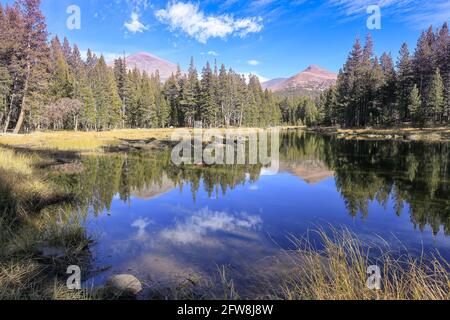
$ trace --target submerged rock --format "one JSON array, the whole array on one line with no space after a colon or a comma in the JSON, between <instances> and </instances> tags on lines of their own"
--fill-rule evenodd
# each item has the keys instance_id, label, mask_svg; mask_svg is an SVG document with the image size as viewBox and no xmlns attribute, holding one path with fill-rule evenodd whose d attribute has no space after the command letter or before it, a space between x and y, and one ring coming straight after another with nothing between
<instances>
[{"instance_id":1,"label":"submerged rock","mask_svg":"<svg viewBox=\"0 0 450 320\"><path fill-rule=\"evenodd\" d=\"M135 296L142 291L142 284L137 278L132 275L128 274L122 274L120 275L115 275L109 278L107 282L106 287L109 293L116 296Z\"/></svg>"}]
</instances>

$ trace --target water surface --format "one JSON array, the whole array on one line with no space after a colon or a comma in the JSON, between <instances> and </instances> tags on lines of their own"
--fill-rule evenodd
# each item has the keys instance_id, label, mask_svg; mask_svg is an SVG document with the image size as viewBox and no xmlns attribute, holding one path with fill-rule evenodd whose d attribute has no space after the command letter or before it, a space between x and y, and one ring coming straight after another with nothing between
<instances>
[{"instance_id":1,"label":"water surface","mask_svg":"<svg viewBox=\"0 0 450 320\"><path fill-rule=\"evenodd\" d=\"M182 279L215 275L219 266L228 266L243 283L255 275L247 270L249 266L262 272L273 267L267 257L277 257L282 250L293 248L289 236L304 236L309 230L332 226L350 228L361 240L375 242L383 238L394 248L404 249L417 256L423 251L430 253L437 249L448 260L450 256L450 179L449 143L341 140L331 137L302 132L281 133L280 170L277 175L266 175L262 166L194 167L177 167L171 164L169 152L89 157L83 159L84 171L70 181L71 188L81 195L80 207L87 212L86 226L88 233L97 242L92 249L94 268L107 270L96 274L90 281L102 284L109 275L119 273L132 273L145 283L172 281Z\"/></svg>"}]
</instances>

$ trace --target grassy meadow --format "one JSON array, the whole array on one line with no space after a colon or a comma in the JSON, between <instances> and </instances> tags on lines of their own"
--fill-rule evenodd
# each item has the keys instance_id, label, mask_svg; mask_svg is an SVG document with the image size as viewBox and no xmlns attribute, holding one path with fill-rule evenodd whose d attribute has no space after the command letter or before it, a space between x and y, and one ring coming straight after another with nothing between
<instances>
[{"instance_id":1,"label":"grassy meadow","mask_svg":"<svg viewBox=\"0 0 450 320\"><path fill-rule=\"evenodd\" d=\"M7 134L0 134L0 146L8 146L14 148L18 148L38 150L61 151L77 151L82 152L99 151L103 151L103 148L120 145L124 140L154 139L159 140L169 140L173 133L178 129L169 128L164 129L127 129L97 132L95 131L55 131L35 132L28 134L19 135ZM250 130L255 130L255 128L234 128L228 130L243 132ZM302 128L297 126L282 126L280 130ZM193 132L193 128L183 128L186 130ZM219 129L218 130L223 131L226 129Z\"/></svg>"}]
</instances>

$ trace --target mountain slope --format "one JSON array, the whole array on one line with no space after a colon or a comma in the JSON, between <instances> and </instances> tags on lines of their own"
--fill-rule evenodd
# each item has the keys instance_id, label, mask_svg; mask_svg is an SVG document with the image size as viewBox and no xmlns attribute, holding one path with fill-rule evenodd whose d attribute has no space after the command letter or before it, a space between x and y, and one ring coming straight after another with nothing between
<instances>
[{"instance_id":1,"label":"mountain slope","mask_svg":"<svg viewBox=\"0 0 450 320\"><path fill-rule=\"evenodd\" d=\"M165 60L146 52L140 52L135 54L131 55L126 58L127 68L131 70L135 68L142 72L146 71L145 72L150 75L153 74L158 70L162 81L166 80L173 74L177 73L177 65L171 62Z\"/></svg>"},{"instance_id":2,"label":"mountain slope","mask_svg":"<svg viewBox=\"0 0 450 320\"><path fill-rule=\"evenodd\" d=\"M288 79L276 79L263 83L263 87L268 89L276 93L307 94L308 92L312 94L320 92L327 89L336 83L337 79L337 74L326 70L316 65L310 65L307 69Z\"/></svg>"},{"instance_id":3,"label":"mountain slope","mask_svg":"<svg viewBox=\"0 0 450 320\"><path fill-rule=\"evenodd\" d=\"M263 90L268 89L274 88L281 84L282 83L288 79L286 78L277 78L265 82L261 84Z\"/></svg>"}]
</instances>

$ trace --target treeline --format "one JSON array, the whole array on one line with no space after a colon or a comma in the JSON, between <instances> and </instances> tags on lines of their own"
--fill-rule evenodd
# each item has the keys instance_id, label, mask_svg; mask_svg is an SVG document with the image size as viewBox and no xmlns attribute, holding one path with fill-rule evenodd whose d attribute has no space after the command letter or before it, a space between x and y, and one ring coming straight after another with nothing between
<instances>
[{"instance_id":1,"label":"treeline","mask_svg":"<svg viewBox=\"0 0 450 320\"><path fill-rule=\"evenodd\" d=\"M345 64L339 73L337 84L321 96L317 104L322 116L321 122L325 125L339 125L347 127L382 126L393 126L405 123L411 123L416 126L435 125L445 125L450 123L450 42L448 24L444 23L442 27L435 32L432 27L421 34L412 56L405 42L401 47L398 60L395 64L390 53L383 53L380 58L374 55L372 37L368 35L363 48L358 38Z\"/></svg>"},{"instance_id":2,"label":"treeline","mask_svg":"<svg viewBox=\"0 0 450 320\"><path fill-rule=\"evenodd\" d=\"M435 32L432 27L421 34L412 56L406 43L401 46L397 63L394 63L391 53L383 53L380 58L374 55L372 37L368 34L364 47L358 38L344 66L339 72L337 84L324 92L318 98L296 97L291 97L283 99L280 104L283 115L283 121L290 124L297 124L352 127L379 126L396 126L405 124L411 124L415 126L438 125L448 125L450 121L450 41L448 24L444 23L442 27Z\"/></svg>"},{"instance_id":3,"label":"treeline","mask_svg":"<svg viewBox=\"0 0 450 320\"><path fill-rule=\"evenodd\" d=\"M63 43L55 36L49 43L45 20L39 8L40 0L17 0L12 6L0 7L0 125L3 132L13 129L16 133L23 129L27 131L47 129L58 130L66 129L103 130L118 128L144 128L193 126L195 121L203 121L205 126L267 126L279 124L281 116L277 104L269 91L263 91L256 76L245 77L222 65L219 69L208 64L204 67L199 78L193 59L186 75L180 69L162 84L158 73L151 75L127 69L124 58L117 59L112 67L108 66L103 56L98 57L89 49L86 60L82 59L79 48L75 45L71 46L65 37Z\"/></svg>"},{"instance_id":4,"label":"treeline","mask_svg":"<svg viewBox=\"0 0 450 320\"><path fill-rule=\"evenodd\" d=\"M399 58L395 65L390 53L385 53L379 58L374 55L372 39L369 34L363 47L358 38L345 64L339 73L337 84L316 98L304 97L275 98L270 91L263 91L257 76L246 77L222 66L206 64L199 74L192 59L188 72L184 73L180 69L162 84L158 73L150 75L126 68L125 57L115 60L113 66L108 66L103 56L97 57L92 51L88 50L86 59L82 59L80 51L76 45L71 46L65 38L62 44L57 37L49 41L44 17L39 8L41 0L16 0L13 5L0 6L0 131L28 131L48 129L103 130L120 128L192 127L197 120L210 127L233 126L264 127L273 126L282 123L294 125L338 125L346 127L393 126L411 123L416 126L449 124L450 120L450 42L447 22L435 32L431 27L420 36L416 49L412 55L405 43L401 48Z\"/></svg>"}]
</instances>

